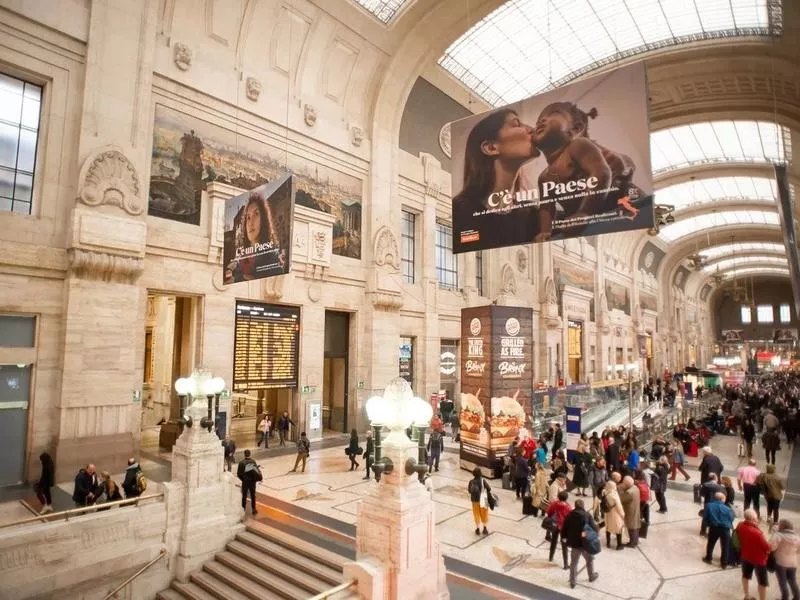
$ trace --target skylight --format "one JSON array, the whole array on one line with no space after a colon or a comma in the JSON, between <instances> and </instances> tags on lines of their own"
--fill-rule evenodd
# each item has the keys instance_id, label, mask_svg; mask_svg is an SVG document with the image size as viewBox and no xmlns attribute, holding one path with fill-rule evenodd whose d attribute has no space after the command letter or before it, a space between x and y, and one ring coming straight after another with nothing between
<instances>
[{"instance_id":1,"label":"skylight","mask_svg":"<svg viewBox=\"0 0 800 600\"><path fill-rule=\"evenodd\" d=\"M732 258L721 260L716 263L705 266L703 270L707 272L715 272L718 267L720 271L727 271L735 266L738 273L741 266L757 264L762 265L772 265L788 267L788 263L786 257L764 256L745 256L743 257Z\"/></svg>"},{"instance_id":2,"label":"skylight","mask_svg":"<svg viewBox=\"0 0 800 600\"><path fill-rule=\"evenodd\" d=\"M398 13L409 0L354 0L361 6L374 15L377 19L386 24L388 24L397 13Z\"/></svg>"},{"instance_id":3,"label":"skylight","mask_svg":"<svg viewBox=\"0 0 800 600\"><path fill-rule=\"evenodd\" d=\"M786 250L784 245L779 243L765 242L734 242L700 250L699 253L711 260L728 256L753 252L759 252L769 254L780 254L785 255Z\"/></svg>"},{"instance_id":4,"label":"skylight","mask_svg":"<svg viewBox=\"0 0 800 600\"><path fill-rule=\"evenodd\" d=\"M736 269L735 275L737 278L741 276L778 274L789 276L789 272L788 268L768 267L750 267L752 268ZM722 274L728 276L729 279L734 277L734 271L730 271Z\"/></svg>"},{"instance_id":5,"label":"skylight","mask_svg":"<svg viewBox=\"0 0 800 600\"><path fill-rule=\"evenodd\" d=\"M782 162L786 160L784 141L784 129L774 123L751 121L716 121L696 123L657 131L650 135L652 173L657 174L681 168L712 163L741 162L759 163Z\"/></svg>"},{"instance_id":6,"label":"skylight","mask_svg":"<svg viewBox=\"0 0 800 600\"><path fill-rule=\"evenodd\" d=\"M659 236L664 242L672 242L685 236L712 228L752 224L753 225L779 225L779 218L777 212L772 212L752 210L730 210L728 211L707 213L677 220L674 224L662 227Z\"/></svg>"},{"instance_id":7,"label":"skylight","mask_svg":"<svg viewBox=\"0 0 800 600\"><path fill-rule=\"evenodd\" d=\"M510 103L562 84L584 73L626 57L653 50L699 40L736 37L767 37L772 33L767 0L535 0L509 0L476 24L452 44L438 61L441 66L491 105L498 106Z\"/></svg>"},{"instance_id":8,"label":"skylight","mask_svg":"<svg viewBox=\"0 0 800 600\"><path fill-rule=\"evenodd\" d=\"M700 179L665 187L657 190L655 194L656 200L659 204L673 205L677 210L700 204L726 200L746 200L750 202L766 202L773 203L776 192L774 179L751 177L717 177Z\"/></svg>"}]
</instances>

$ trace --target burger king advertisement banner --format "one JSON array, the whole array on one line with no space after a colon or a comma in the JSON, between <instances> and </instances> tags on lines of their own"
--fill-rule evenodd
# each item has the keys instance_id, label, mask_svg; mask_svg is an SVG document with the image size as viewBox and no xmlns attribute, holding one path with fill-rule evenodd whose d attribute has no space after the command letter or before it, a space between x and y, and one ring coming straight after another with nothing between
<instances>
[{"instance_id":1,"label":"burger king advertisement banner","mask_svg":"<svg viewBox=\"0 0 800 600\"><path fill-rule=\"evenodd\" d=\"M532 365L532 309L491 305L462 310L462 326L461 403L460 422L462 466L470 468L475 465L494 468L496 460L495 451L501 456L526 423L526 408L530 408L533 376Z\"/></svg>"}]
</instances>

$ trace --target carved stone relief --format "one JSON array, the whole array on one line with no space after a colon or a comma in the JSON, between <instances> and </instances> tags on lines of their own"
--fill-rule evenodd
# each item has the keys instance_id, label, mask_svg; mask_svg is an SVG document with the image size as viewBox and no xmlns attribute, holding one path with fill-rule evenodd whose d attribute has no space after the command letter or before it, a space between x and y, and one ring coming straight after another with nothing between
<instances>
[{"instance_id":1,"label":"carved stone relief","mask_svg":"<svg viewBox=\"0 0 800 600\"><path fill-rule=\"evenodd\" d=\"M375 264L379 266L389 265L396 269L400 269L400 255L398 242L393 232L387 226L382 226L376 234L375 238L373 255Z\"/></svg>"},{"instance_id":2,"label":"carved stone relief","mask_svg":"<svg viewBox=\"0 0 800 600\"><path fill-rule=\"evenodd\" d=\"M76 277L99 280L109 282L113 281L127 283L134 283L144 270L144 261L140 258L90 251L71 247L68 251L68 259L69 269Z\"/></svg>"},{"instance_id":3,"label":"carved stone relief","mask_svg":"<svg viewBox=\"0 0 800 600\"><path fill-rule=\"evenodd\" d=\"M99 206L105 204L117 206L129 214L135 216L142 214L144 210L144 206L139 197L140 187L137 173L133 165L121 151L113 149L105 149L88 157L83 166L79 178L79 190L78 199L84 204L90 206Z\"/></svg>"},{"instance_id":4,"label":"carved stone relief","mask_svg":"<svg viewBox=\"0 0 800 600\"><path fill-rule=\"evenodd\" d=\"M179 69L186 72L191 66L193 57L192 51L187 44L179 42L174 44L173 49L173 58L174 62Z\"/></svg>"},{"instance_id":5,"label":"carved stone relief","mask_svg":"<svg viewBox=\"0 0 800 600\"><path fill-rule=\"evenodd\" d=\"M439 144L444 154L449 158L451 158L451 132L450 123L446 123L440 130L439 135Z\"/></svg>"},{"instance_id":6,"label":"carved stone relief","mask_svg":"<svg viewBox=\"0 0 800 600\"><path fill-rule=\"evenodd\" d=\"M545 281L544 292L545 290L545 303L555 305L557 304L557 295L555 285L553 280L551 277L547 277Z\"/></svg>"},{"instance_id":7,"label":"carved stone relief","mask_svg":"<svg viewBox=\"0 0 800 600\"><path fill-rule=\"evenodd\" d=\"M246 82L246 95L248 99L254 102L258 100L262 91L262 86L261 81L253 77L247 77Z\"/></svg>"},{"instance_id":8,"label":"carved stone relief","mask_svg":"<svg viewBox=\"0 0 800 600\"><path fill-rule=\"evenodd\" d=\"M526 250L519 248L516 253L516 262L517 270L522 274L526 273L528 264L528 256Z\"/></svg>"},{"instance_id":9,"label":"carved stone relief","mask_svg":"<svg viewBox=\"0 0 800 600\"><path fill-rule=\"evenodd\" d=\"M512 267L508 262L502 266L501 273L502 289L505 294L514 295L517 293L516 276Z\"/></svg>"},{"instance_id":10,"label":"carved stone relief","mask_svg":"<svg viewBox=\"0 0 800 600\"><path fill-rule=\"evenodd\" d=\"M425 195L430 197L437 198L441 187L437 179L437 171L441 168L441 164L434 156L427 153L421 153L421 159L423 166L423 182Z\"/></svg>"},{"instance_id":11,"label":"carved stone relief","mask_svg":"<svg viewBox=\"0 0 800 600\"><path fill-rule=\"evenodd\" d=\"M364 135L364 132L362 128L358 126L352 126L350 130L350 137L352 145L359 148L362 144Z\"/></svg>"},{"instance_id":12,"label":"carved stone relief","mask_svg":"<svg viewBox=\"0 0 800 600\"><path fill-rule=\"evenodd\" d=\"M315 108L308 104L304 104L304 121L309 127L313 127L316 123L317 119L317 114Z\"/></svg>"}]
</instances>

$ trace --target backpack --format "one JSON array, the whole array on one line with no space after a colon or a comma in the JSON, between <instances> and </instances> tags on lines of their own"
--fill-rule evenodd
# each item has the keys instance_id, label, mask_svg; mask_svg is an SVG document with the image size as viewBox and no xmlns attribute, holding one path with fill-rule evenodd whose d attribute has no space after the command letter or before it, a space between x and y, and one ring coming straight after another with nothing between
<instances>
[{"instance_id":1,"label":"backpack","mask_svg":"<svg viewBox=\"0 0 800 600\"><path fill-rule=\"evenodd\" d=\"M597 533L587 522L583 528L584 537L582 537L582 546L585 551L591 555L599 554L601 550L601 544Z\"/></svg>"},{"instance_id":2,"label":"backpack","mask_svg":"<svg viewBox=\"0 0 800 600\"><path fill-rule=\"evenodd\" d=\"M138 470L136 477L136 486L139 494L141 494L146 490L147 486L147 480L142 471Z\"/></svg>"},{"instance_id":3,"label":"backpack","mask_svg":"<svg viewBox=\"0 0 800 600\"><path fill-rule=\"evenodd\" d=\"M609 512L611 507L610 506L607 497L605 493L602 493L600 499L600 508L602 513L607 513Z\"/></svg>"},{"instance_id":4,"label":"backpack","mask_svg":"<svg viewBox=\"0 0 800 600\"><path fill-rule=\"evenodd\" d=\"M640 496L640 503L645 503L649 502L650 494L650 489L645 481L639 481L635 483L639 490Z\"/></svg>"}]
</instances>

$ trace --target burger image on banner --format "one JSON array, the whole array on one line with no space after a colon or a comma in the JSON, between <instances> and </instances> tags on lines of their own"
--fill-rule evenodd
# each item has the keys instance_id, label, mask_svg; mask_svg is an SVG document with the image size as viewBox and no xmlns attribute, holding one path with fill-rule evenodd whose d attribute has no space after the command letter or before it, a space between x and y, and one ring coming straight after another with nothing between
<instances>
[{"instance_id":1,"label":"burger image on banner","mask_svg":"<svg viewBox=\"0 0 800 600\"><path fill-rule=\"evenodd\" d=\"M485 421L485 412L482 404L478 398L480 392L480 388L475 394L461 393L461 400L460 425L460 435L464 439L477 441L481 436Z\"/></svg>"},{"instance_id":2,"label":"burger image on banner","mask_svg":"<svg viewBox=\"0 0 800 600\"><path fill-rule=\"evenodd\" d=\"M492 446L494 448L507 446L519 433L520 429L524 427L526 418L524 409L517 400L518 390L513 397L505 396L491 398L491 408L490 427Z\"/></svg>"}]
</instances>

